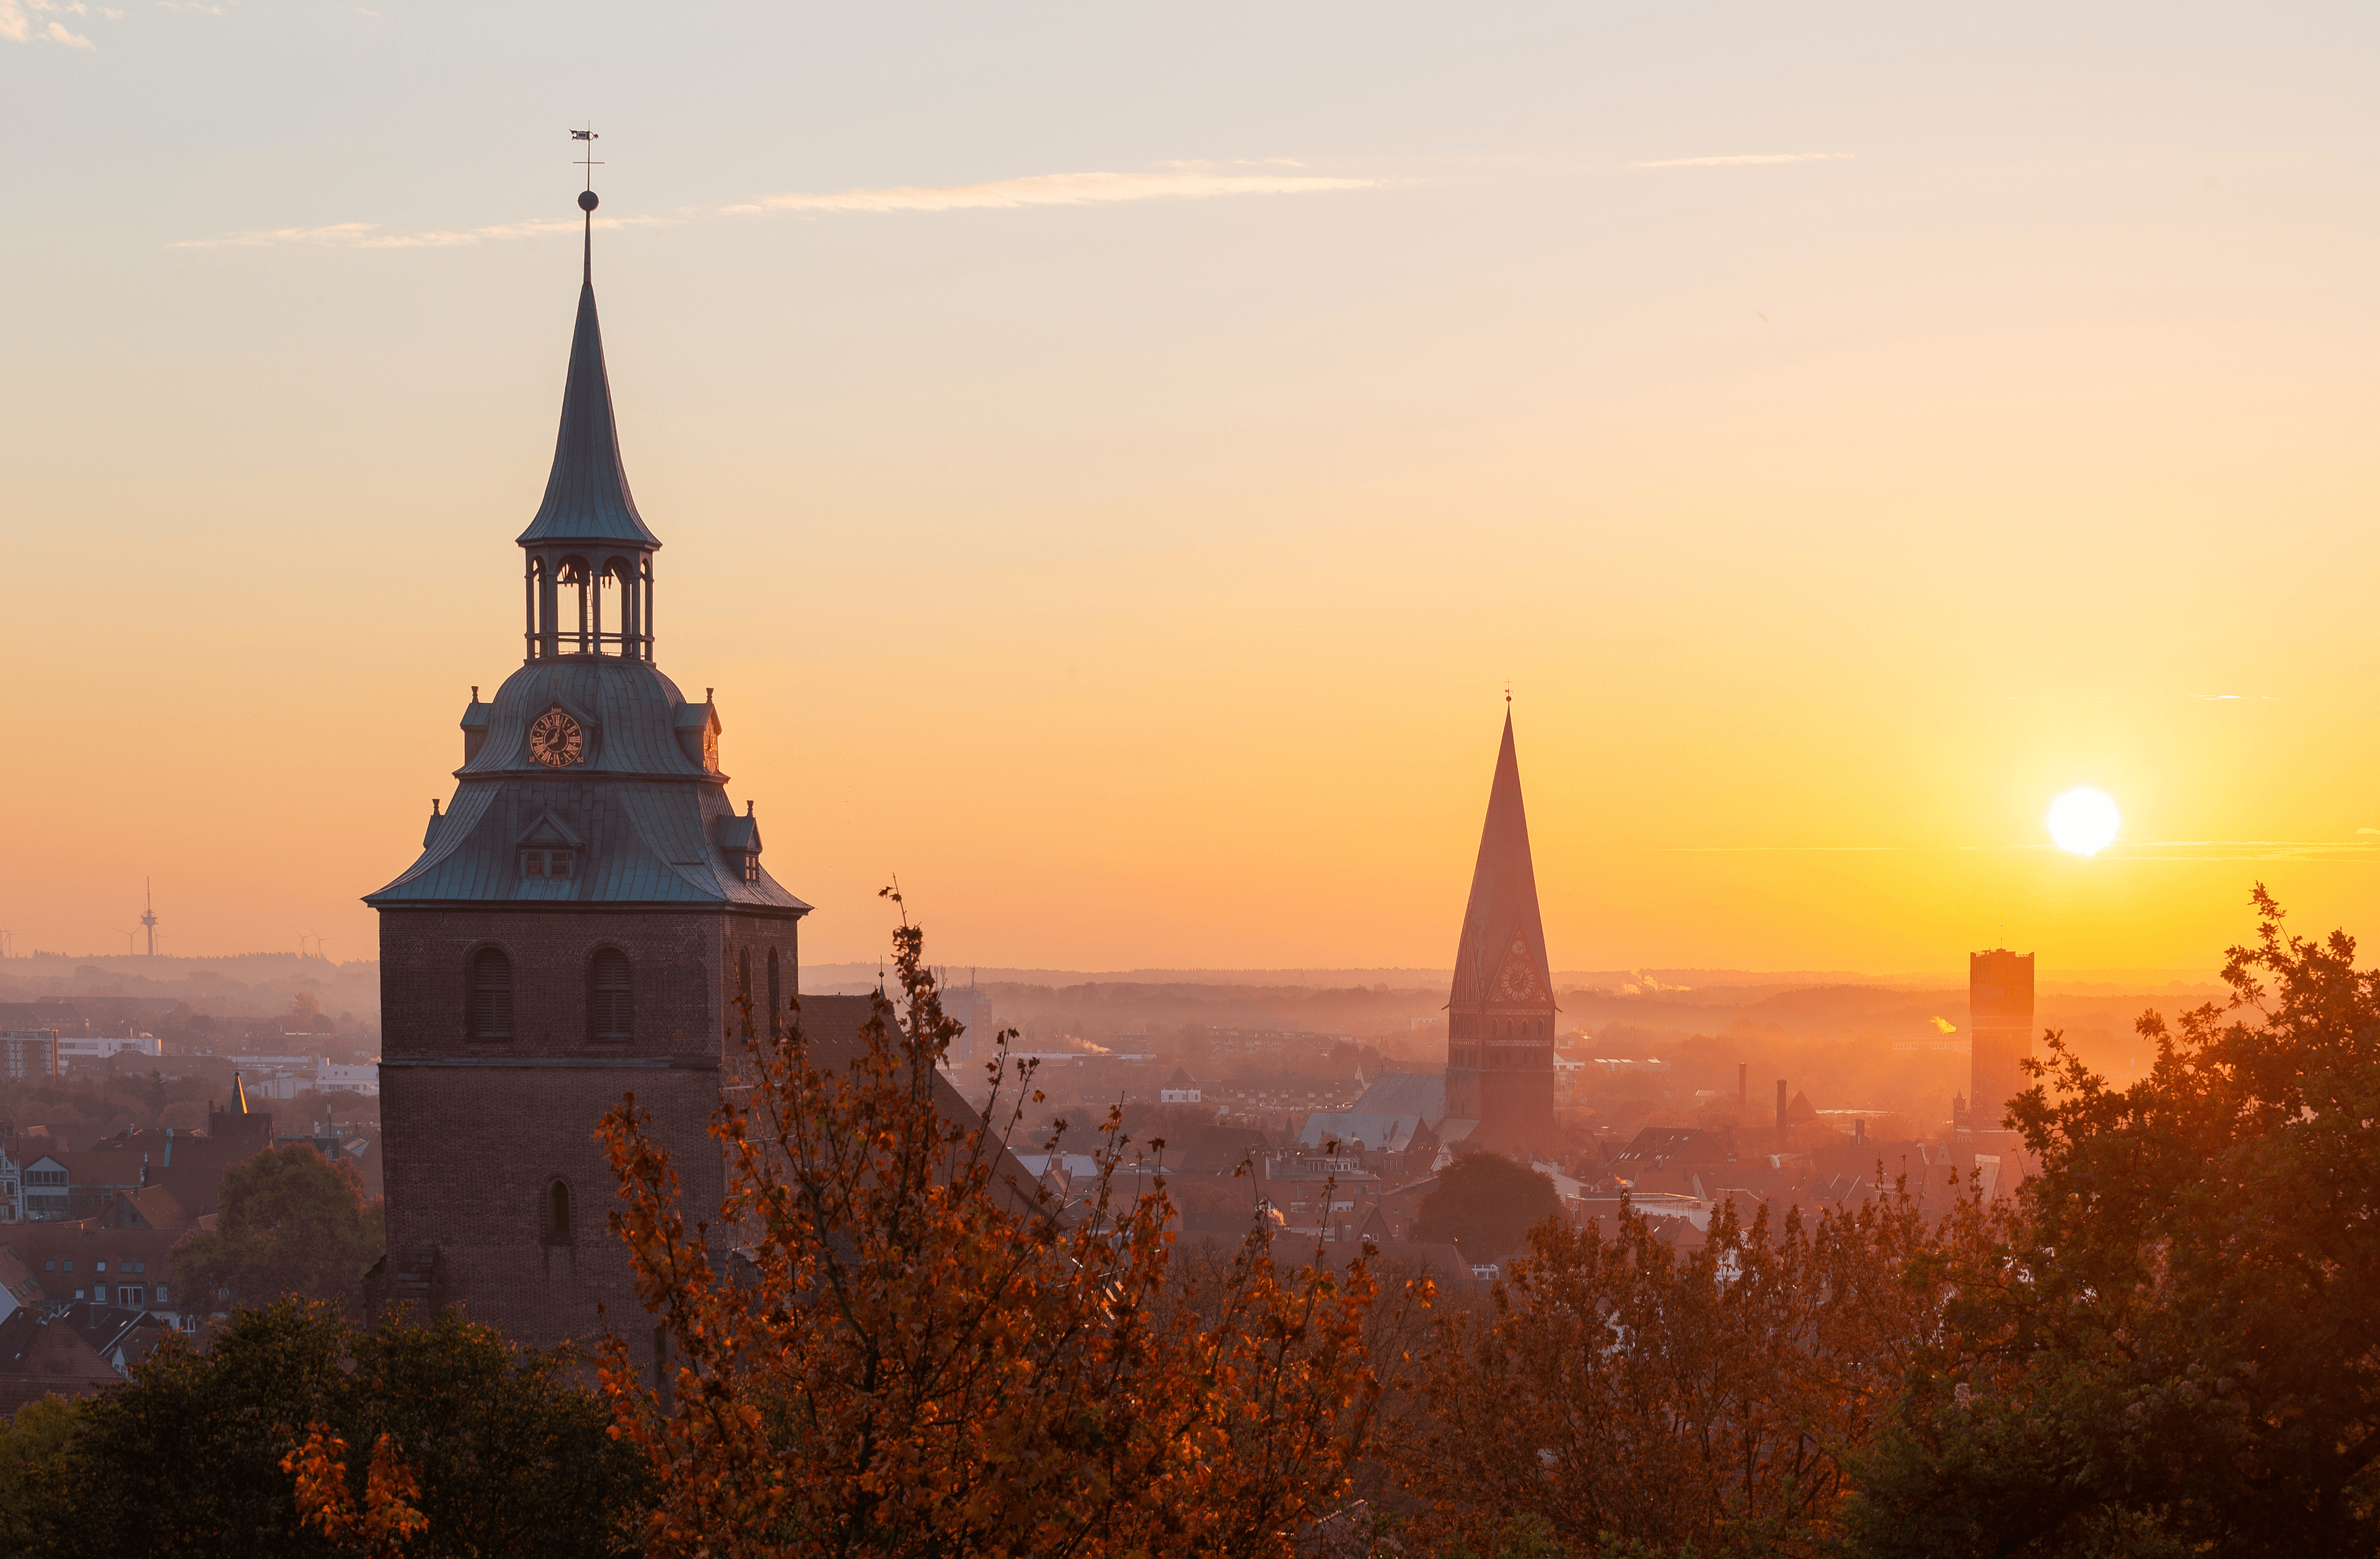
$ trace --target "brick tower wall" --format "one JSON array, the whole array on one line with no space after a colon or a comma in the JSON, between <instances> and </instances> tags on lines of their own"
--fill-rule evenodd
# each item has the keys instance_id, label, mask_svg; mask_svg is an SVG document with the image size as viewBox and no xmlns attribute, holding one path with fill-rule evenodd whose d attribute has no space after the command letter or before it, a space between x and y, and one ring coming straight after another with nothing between
<instances>
[{"instance_id":1,"label":"brick tower wall","mask_svg":"<svg viewBox=\"0 0 2380 1559\"><path fill-rule=\"evenodd\" d=\"M793 918L702 909L493 907L382 911L383 1154L391 1276L435 1251L434 1281L402 1295L439 1305L453 1302L519 1340L542 1346L610 1329L636 1339L650 1333L624 1251L606 1227L615 1189L595 1130L603 1113L631 1094L674 1160L689 1218L712 1217L722 1190L717 1145L706 1133L723 1082L734 1081L743 1057L742 1041L729 1037L742 958L749 958L755 1001L765 1008L767 954L778 953L782 997L797 988L796 923ZM513 1038L473 1039L467 1029L471 961L479 949L503 948L513 964ZM592 958L606 945L628 954L634 984L633 1038L599 1043L589 1034ZM571 1226L565 1239L551 1227L550 1189L557 1178L570 1190Z\"/></svg>"}]
</instances>

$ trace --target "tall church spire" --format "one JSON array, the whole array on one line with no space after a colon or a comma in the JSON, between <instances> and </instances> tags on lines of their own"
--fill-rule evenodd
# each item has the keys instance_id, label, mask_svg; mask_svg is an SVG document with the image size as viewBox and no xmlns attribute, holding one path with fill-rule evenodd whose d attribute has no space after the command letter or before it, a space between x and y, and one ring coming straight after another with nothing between
<instances>
[{"instance_id":1,"label":"tall church spire","mask_svg":"<svg viewBox=\"0 0 2380 1559\"><path fill-rule=\"evenodd\" d=\"M662 543L642 520L634 502L620 453L597 308L591 283L591 204L590 227L553 462L543 500L532 522L516 540L525 547L560 541L622 542L656 550Z\"/></svg>"},{"instance_id":2,"label":"tall church spire","mask_svg":"<svg viewBox=\"0 0 2380 1559\"><path fill-rule=\"evenodd\" d=\"M600 199L589 187L577 199L586 220L582 258L582 280L553 461L541 505L516 542L525 550L526 659L532 661L571 655L613 655L650 662L653 658L653 554L662 544L638 512L621 458L591 275L591 218ZM606 626L605 593L615 600Z\"/></svg>"},{"instance_id":3,"label":"tall church spire","mask_svg":"<svg viewBox=\"0 0 2380 1559\"><path fill-rule=\"evenodd\" d=\"M1508 707L1458 952L1451 1000L1458 1004L1500 1005L1550 999L1552 985L1538 903L1511 715Z\"/></svg>"},{"instance_id":4,"label":"tall church spire","mask_svg":"<svg viewBox=\"0 0 2380 1559\"><path fill-rule=\"evenodd\" d=\"M1449 1005L1448 1117L1479 1122L1470 1140L1480 1147L1549 1147L1552 1143L1552 1041L1557 1011L1535 879L1512 718L1508 707L1458 948Z\"/></svg>"}]
</instances>

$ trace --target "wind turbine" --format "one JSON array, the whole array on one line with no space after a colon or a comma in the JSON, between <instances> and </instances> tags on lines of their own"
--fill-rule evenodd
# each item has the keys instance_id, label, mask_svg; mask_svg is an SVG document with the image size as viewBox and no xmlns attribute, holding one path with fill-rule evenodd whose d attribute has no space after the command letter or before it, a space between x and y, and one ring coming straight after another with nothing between
<instances>
[{"instance_id":1,"label":"wind turbine","mask_svg":"<svg viewBox=\"0 0 2380 1559\"><path fill-rule=\"evenodd\" d=\"M128 957L134 956L134 949L133 945L136 934L131 931L115 930L115 934L126 935L128 941Z\"/></svg>"}]
</instances>

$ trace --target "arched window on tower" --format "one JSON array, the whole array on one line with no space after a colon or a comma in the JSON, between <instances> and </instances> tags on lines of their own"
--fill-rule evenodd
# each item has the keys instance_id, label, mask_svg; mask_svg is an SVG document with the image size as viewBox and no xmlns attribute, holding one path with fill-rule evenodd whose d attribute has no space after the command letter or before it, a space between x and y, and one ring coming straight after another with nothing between
<instances>
[{"instance_id":1,"label":"arched window on tower","mask_svg":"<svg viewBox=\"0 0 2380 1559\"><path fill-rule=\"evenodd\" d=\"M511 1037L513 1020L512 966L509 958L499 948L481 948L472 958L468 1021L470 1036L481 1039L504 1039Z\"/></svg>"},{"instance_id":2,"label":"arched window on tower","mask_svg":"<svg viewBox=\"0 0 2380 1559\"><path fill-rule=\"evenodd\" d=\"M767 1033L772 1040L783 1036L782 1014L783 1009L781 993L779 953L772 948L768 953L766 968L766 982L770 1013Z\"/></svg>"},{"instance_id":3,"label":"arched window on tower","mask_svg":"<svg viewBox=\"0 0 2380 1559\"><path fill-rule=\"evenodd\" d=\"M540 1210L541 1238L546 1244L565 1245L573 1243L571 1194L567 1183L557 1178L547 1184Z\"/></svg>"},{"instance_id":4,"label":"arched window on tower","mask_svg":"<svg viewBox=\"0 0 2380 1559\"><path fill-rule=\"evenodd\" d=\"M737 1001L743 1005L747 1023L752 995L750 957L749 949L738 949L736 966L736 984L735 994Z\"/></svg>"},{"instance_id":5,"label":"arched window on tower","mask_svg":"<svg viewBox=\"0 0 2380 1559\"><path fill-rule=\"evenodd\" d=\"M633 1038L633 998L631 964L625 953L617 948L604 947L595 953L590 973L589 1038L601 1042L623 1042Z\"/></svg>"}]
</instances>

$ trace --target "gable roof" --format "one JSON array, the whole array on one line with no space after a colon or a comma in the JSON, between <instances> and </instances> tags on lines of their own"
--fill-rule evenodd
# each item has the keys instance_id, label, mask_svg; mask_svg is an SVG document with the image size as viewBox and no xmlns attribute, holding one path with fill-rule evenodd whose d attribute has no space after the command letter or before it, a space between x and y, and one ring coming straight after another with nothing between
<instances>
[{"instance_id":1,"label":"gable roof","mask_svg":"<svg viewBox=\"0 0 2380 1559\"><path fill-rule=\"evenodd\" d=\"M1296 1142L1303 1147L1315 1147L1329 1140L1349 1145L1360 1142L1368 1152L1403 1152L1411 1145L1417 1130L1427 1130L1418 1117L1352 1112L1317 1112L1308 1116Z\"/></svg>"},{"instance_id":2,"label":"gable roof","mask_svg":"<svg viewBox=\"0 0 2380 1559\"><path fill-rule=\"evenodd\" d=\"M1644 1127L1613 1159L1614 1164L1642 1165L1667 1162L1697 1165L1726 1164L1732 1155L1732 1147L1722 1134L1700 1129L1662 1127Z\"/></svg>"},{"instance_id":3,"label":"gable roof","mask_svg":"<svg viewBox=\"0 0 2380 1559\"><path fill-rule=\"evenodd\" d=\"M0 1414L12 1414L26 1404L55 1393L70 1396L87 1394L123 1378L69 1323L41 1316L30 1309L19 1309L0 1322Z\"/></svg>"},{"instance_id":4,"label":"gable roof","mask_svg":"<svg viewBox=\"0 0 2380 1559\"><path fill-rule=\"evenodd\" d=\"M874 1012L876 997L871 995L843 996L805 994L795 997L795 1024L806 1046L810 1065L828 1074L844 1072L865 1057L868 1045L863 1033ZM1029 1212L1036 1206L1032 1190L1038 1179L1009 1148L1000 1147L993 1166L992 1181L996 1196L1005 1188L1011 1212ZM936 1113L947 1123L971 1130L983 1128L983 1112L968 1104L941 1071L935 1070L930 1080ZM887 1014L888 1026L897 1021L894 1015Z\"/></svg>"},{"instance_id":5,"label":"gable roof","mask_svg":"<svg viewBox=\"0 0 2380 1559\"><path fill-rule=\"evenodd\" d=\"M0 1244L0 1290L18 1307L42 1304L46 1297L37 1277L13 1247Z\"/></svg>"},{"instance_id":6,"label":"gable roof","mask_svg":"<svg viewBox=\"0 0 2380 1559\"><path fill-rule=\"evenodd\" d=\"M1445 1117L1447 1108L1445 1078L1442 1072L1416 1073L1388 1072L1373 1081L1350 1108L1353 1113L1415 1117L1434 1128Z\"/></svg>"}]
</instances>

